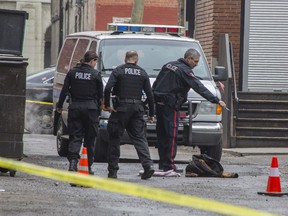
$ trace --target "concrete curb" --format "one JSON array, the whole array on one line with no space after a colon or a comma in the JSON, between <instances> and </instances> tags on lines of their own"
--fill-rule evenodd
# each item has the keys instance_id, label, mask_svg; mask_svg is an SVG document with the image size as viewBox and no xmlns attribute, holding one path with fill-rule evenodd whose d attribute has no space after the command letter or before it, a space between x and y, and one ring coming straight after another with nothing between
<instances>
[{"instance_id":1,"label":"concrete curb","mask_svg":"<svg viewBox=\"0 0 288 216\"><path fill-rule=\"evenodd\" d=\"M227 153L236 156L240 156L257 155L288 155L288 148L232 148L230 149L223 149L223 153Z\"/></svg>"}]
</instances>

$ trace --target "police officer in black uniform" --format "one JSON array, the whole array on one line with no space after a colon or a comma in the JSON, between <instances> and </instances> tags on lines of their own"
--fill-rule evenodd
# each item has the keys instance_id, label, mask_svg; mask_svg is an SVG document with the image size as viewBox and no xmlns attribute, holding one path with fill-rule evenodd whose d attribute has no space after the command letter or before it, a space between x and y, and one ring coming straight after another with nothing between
<instances>
[{"instance_id":1,"label":"police officer in black uniform","mask_svg":"<svg viewBox=\"0 0 288 216\"><path fill-rule=\"evenodd\" d=\"M101 103L103 96L103 85L100 73L95 68L98 57L94 51L87 51L80 63L79 63L67 73L57 106L57 111L61 114L64 100L69 93L70 95L70 103L68 113L68 122L69 140L68 155L67 157L70 163L69 166L69 171L77 171L77 164L80 157L79 153L81 148L83 137L84 139L84 147L86 147L88 152L89 173L93 175L91 168L94 161L94 151L96 139L98 131L99 116L101 109Z\"/></svg>"},{"instance_id":2,"label":"police officer in black uniform","mask_svg":"<svg viewBox=\"0 0 288 216\"><path fill-rule=\"evenodd\" d=\"M223 107L226 107L225 103L211 93L199 80L194 74L192 70L199 63L200 54L194 49L188 49L185 53L183 58L181 58L176 61L170 62L164 65L158 75L152 87L156 106L156 114L157 120L156 127L158 143L159 163L159 169L166 171L173 170L177 172L182 170L178 170L174 163L177 150L177 140L179 121L179 110L182 104L186 102L188 92L192 87L192 89L210 102L219 104Z\"/></svg>"},{"instance_id":3,"label":"police officer in black uniform","mask_svg":"<svg viewBox=\"0 0 288 216\"><path fill-rule=\"evenodd\" d=\"M119 168L118 164L120 155L120 136L123 135L125 128L136 150L141 163L144 169L144 172L141 177L143 179L148 179L154 174L153 161L151 160L147 140L144 131L145 124L143 116L144 116L144 108L141 99L143 89L147 97L149 108L149 113L148 122L154 122L154 105L152 92L150 82L147 73L142 68L137 65L138 59L138 55L136 51L127 51L125 59L125 64L121 65L114 69L109 79L104 91L104 104L107 110L111 112L109 119L107 128L110 140L109 145L108 170L108 178L117 178L117 172ZM112 89L115 96L113 107L110 106L110 94Z\"/></svg>"}]
</instances>

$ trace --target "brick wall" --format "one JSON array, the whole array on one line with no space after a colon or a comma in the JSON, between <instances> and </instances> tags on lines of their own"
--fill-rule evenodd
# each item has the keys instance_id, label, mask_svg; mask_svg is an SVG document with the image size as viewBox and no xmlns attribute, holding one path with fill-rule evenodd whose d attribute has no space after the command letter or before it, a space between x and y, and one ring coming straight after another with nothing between
<instances>
[{"instance_id":1,"label":"brick wall","mask_svg":"<svg viewBox=\"0 0 288 216\"><path fill-rule=\"evenodd\" d=\"M215 0L214 13L215 22L214 25L214 30L213 39L214 43L212 51L214 56L218 56L218 39L219 33L225 33L229 34L229 38L231 43L232 43L233 49L235 69L235 73L237 74L236 79L238 83L239 68L240 48L240 36L241 14L241 0Z\"/></svg>"},{"instance_id":2,"label":"brick wall","mask_svg":"<svg viewBox=\"0 0 288 216\"><path fill-rule=\"evenodd\" d=\"M145 0L142 24L158 24L177 25L178 19L178 0ZM112 22L112 17L131 17L131 15L133 4L133 0L96 0L96 25L95 30L106 30L108 23Z\"/></svg>"},{"instance_id":3,"label":"brick wall","mask_svg":"<svg viewBox=\"0 0 288 216\"><path fill-rule=\"evenodd\" d=\"M214 4L214 0L197 0L196 2L195 23L195 39L199 40L205 53L210 66L212 65L212 50L214 42L213 39L214 20L213 13Z\"/></svg>"},{"instance_id":4,"label":"brick wall","mask_svg":"<svg viewBox=\"0 0 288 216\"><path fill-rule=\"evenodd\" d=\"M211 67L215 66L214 63L218 56L218 43L219 33L225 33L229 34L229 38L233 46L235 69L236 76L238 82L239 66L240 44L240 40L241 4L241 0L198 0L196 4L196 19L195 38L199 40L203 48L210 66Z\"/></svg>"}]
</instances>

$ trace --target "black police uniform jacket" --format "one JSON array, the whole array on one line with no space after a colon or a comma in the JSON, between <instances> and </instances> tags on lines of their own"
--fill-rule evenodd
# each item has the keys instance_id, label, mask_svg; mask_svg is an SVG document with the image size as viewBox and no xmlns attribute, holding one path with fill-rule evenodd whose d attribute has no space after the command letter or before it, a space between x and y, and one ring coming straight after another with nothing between
<instances>
[{"instance_id":1,"label":"black police uniform jacket","mask_svg":"<svg viewBox=\"0 0 288 216\"><path fill-rule=\"evenodd\" d=\"M154 116L154 104L152 91L150 81L148 75L144 69L135 64L131 63L127 63L119 66L113 70L112 74L111 74L107 84L104 91L104 98L106 107L110 107L110 94L113 87L113 93L120 99L130 99L141 100L143 93L143 89L146 94L149 108L149 116Z\"/></svg>"},{"instance_id":2,"label":"black police uniform jacket","mask_svg":"<svg viewBox=\"0 0 288 216\"><path fill-rule=\"evenodd\" d=\"M213 95L200 81L194 74L191 68L186 61L182 57L176 61L170 62L164 65L158 75L152 87L156 103L157 102L161 102L174 103L169 105L174 106L177 101L181 97L181 104L186 103L188 91L192 88L196 92L209 101L213 103L219 103L219 98ZM166 98L169 101L165 101Z\"/></svg>"},{"instance_id":3,"label":"black police uniform jacket","mask_svg":"<svg viewBox=\"0 0 288 216\"><path fill-rule=\"evenodd\" d=\"M72 69L68 72L65 78L64 83L59 99L57 107L62 108L65 99L69 92L70 94L70 102L69 109L82 108L95 109L99 109L101 106L101 101L103 97L103 85L102 78L99 71L96 70L89 65L84 63L79 63Z\"/></svg>"}]
</instances>

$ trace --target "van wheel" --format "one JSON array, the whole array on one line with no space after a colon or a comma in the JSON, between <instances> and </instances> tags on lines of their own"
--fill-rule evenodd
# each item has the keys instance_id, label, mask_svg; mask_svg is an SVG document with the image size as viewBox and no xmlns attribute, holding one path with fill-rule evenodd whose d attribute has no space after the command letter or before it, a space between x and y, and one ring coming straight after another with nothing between
<instances>
[{"instance_id":1,"label":"van wheel","mask_svg":"<svg viewBox=\"0 0 288 216\"><path fill-rule=\"evenodd\" d=\"M52 118L53 114L53 110L52 106L44 105L42 106L34 106L30 112L28 118L27 116L27 121L26 125L27 129L33 133L40 134L52 134L53 130L53 122Z\"/></svg>"},{"instance_id":2,"label":"van wheel","mask_svg":"<svg viewBox=\"0 0 288 216\"><path fill-rule=\"evenodd\" d=\"M109 145L108 138L108 133L106 129L101 129L99 128L98 134L94 151L95 153L94 158L94 162L107 162L108 160L108 143Z\"/></svg>"},{"instance_id":3,"label":"van wheel","mask_svg":"<svg viewBox=\"0 0 288 216\"><path fill-rule=\"evenodd\" d=\"M62 157L67 157L68 153L68 149L69 139L67 135L66 139L63 135L65 134L66 135L68 130L63 121L61 117L60 117L58 122L57 129L57 141L56 139L57 149L58 155Z\"/></svg>"},{"instance_id":4,"label":"van wheel","mask_svg":"<svg viewBox=\"0 0 288 216\"><path fill-rule=\"evenodd\" d=\"M220 162L222 154L222 139L220 139L219 144L215 146L208 146L200 147L200 150L201 154L205 154L211 157L219 162Z\"/></svg>"}]
</instances>

